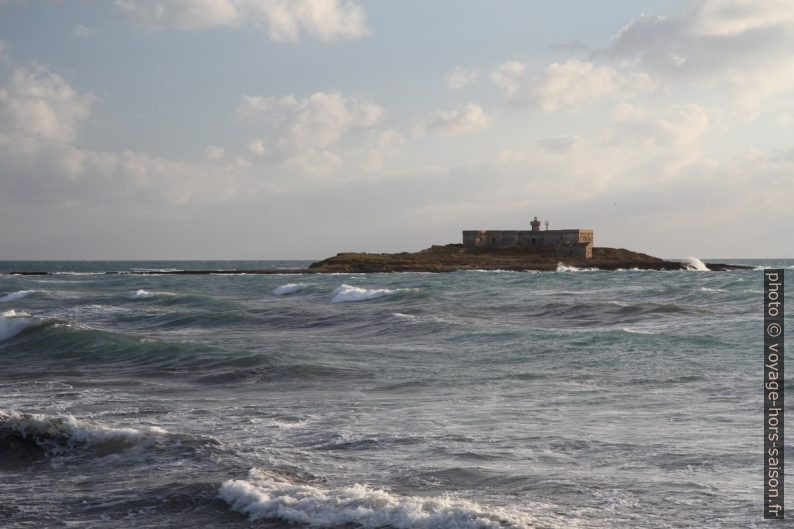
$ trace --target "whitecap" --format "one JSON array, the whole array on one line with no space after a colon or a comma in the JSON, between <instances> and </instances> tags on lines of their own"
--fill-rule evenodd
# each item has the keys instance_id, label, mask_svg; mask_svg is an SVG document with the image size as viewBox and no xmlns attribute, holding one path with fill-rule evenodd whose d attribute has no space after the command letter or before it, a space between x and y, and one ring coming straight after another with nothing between
<instances>
[{"instance_id":1,"label":"whitecap","mask_svg":"<svg viewBox=\"0 0 794 529\"><path fill-rule=\"evenodd\" d=\"M25 329L39 324L40 320L33 318L30 314L23 312L18 312L13 309L2 312L0 315L0 342L14 337Z\"/></svg>"},{"instance_id":2,"label":"whitecap","mask_svg":"<svg viewBox=\"0 0 794 529\"><path fill-rule=\"evenodd\" d=\"M579 268L575 266L566 265L562 263L558 263L557 267L555 271L558 272L582 272L599 271L599 269L595 267L587 268Z\"/></svg>"},{"instance_id":3,"label":"whitecap","mask_svg":"<svg viewBox=\"0 0 794 529\"><path fill-rule=\"evenodd\" d=\"M332 303L349 302L366 301L393 295L398 293L401 289L367 289L343 284L333 291Z\"/></svg>"},{"instance_id":4,"label":"whitecap","mask_svg":"<svg viewBox=\"0 0 794 529\"><path fill-rule=\"evenodd\" d=\"M72 448L78 445L92 445L113 442L136 443L140 441L167 434L167 430L154 426L147 426L139 428L117 428L95 423L79 420L69 414L62 417L42 414L34 414L22 413L10 410L0 410L0 431L6 435L13 435L29 441L35 442L38 446L53 452L60 452L64 447Z\"/></svg>"},{"instance_id":5,"label":"whitecap","mask_svg":"<svg viewBox=\"0 0 794 529\"><path fill-rule=\"evenodd\" d=\"M14 301L25 298L37 292L36 290L22 290L20 291L12 292L0 298L0 302L7 302Z\"/></svg>"},{"instance_id":6,"label":"whitecap","mask_svg":"<svg viewBox=\"0 0 794 529\"><path fill-rule=\"evenodd\" d=\"M697 257L688 257L686 263L686 269L692 271L709 271L708 267Z\"/></svg>"},{"instance_id":7,"label":"whitecap","mask_svg":"<svg viewBox=\"0 0 794 529\"><path fill-rule=\"evenodd\" d=\"M140 289L135 292L131 294L132 299L147 299L152 298L158 296L172 296L176 294L167 292L155 292L147 291L143 289Z\"/></svg>"},{"instance_id":8,"label":"whitecap","mask_svg":"<svg viewBox=\"0 0 794 529\"><path fill-rule=\"evenodd\" d=\"M288 295L303 291L307 289L311 285L307 283L289 283L275 288L272 292L273 295L281 296Z\"/></svg>"},{"instance_id":9,"label":"whitecap","mask_svg":"<svg viewBox=\"0 0 794 529\"><path fill-rule=\"evenodd\" d=\"M267 473L258 469L251 469L248 479L228 480L221 485L219 495L233 510L246 514L251 521L262 519L273 519L320 528L329 528L354 526L369 529L388 527L395 529L494 529L527 528L533 526L537 520L530 519L529 515L503 508L494 507L489 511L477 503L445 496L435 497L399 496L389 492L357 483L349 487L331 488L293 483L283 477Z\"/></svg>"},{"instance_id":10,"label":"whitecap","mask_svg":"<svg viewBox=\"0 0 794 529\"><path fill-rule=\"evenodd\" d=\"M632 329L627 327L622 329L622 331L628 333L632 334L653 335L659 334L658 332L636 329Z\"/></svg>"}]
</instances>

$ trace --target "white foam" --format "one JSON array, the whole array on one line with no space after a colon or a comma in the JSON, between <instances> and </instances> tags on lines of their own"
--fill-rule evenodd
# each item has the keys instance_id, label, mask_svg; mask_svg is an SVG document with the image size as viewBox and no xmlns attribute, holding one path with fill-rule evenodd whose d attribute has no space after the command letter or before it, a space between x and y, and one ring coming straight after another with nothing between
<instances>
[{"instance_id":1,"label":"white foam","mask_svg":"<svg viewBox=\"0 0 794 529\"><path fill-rule=\"evenodd\" d=\"M599 269L594 267L588 268L580 268L573 266L566 265L562 263L558 263L558 265L555 271L558 272L584 272L599 271Z\"/></svg>"},{"instance_id":2,"label":"white foam","mask_svg":"<svg viewBox=\"0 0 794 529\"><path fill-rule=\"evenodd\" d=\"M132 428L116 428L104 425L79 420L70 415L60 417L41 414L29 414L0 409L0 431L12 432L24 439L33 441L45 448L55 451L65 446L70 447L118 441L134 443L144 439L169 433L162 428L151 426L136 429Z\"/></svg>"},{"instance_id":3,"label":"white foam","mask_svg":"<svg viewBox=\"0 0 794 529\"><path fill-rule=\"evenodd\" d=\"M172 296L176 294L165 292L155 292L147 291L143 289L140 289L130 295L134 299L145 299L152 298L158 296Z\"/></svg>"},{"instance_id":4,"label":"white foam","mask_svg":"<svg viewBox=\"0 0 794 529\"><path fill-rule=\"evenodd\" d=\"M293 483L280 476L272 475L257 469L252 469L247 480L230 480L223 483L219 491L220 497L231 505L231 509L248 515L250 520L273 519L315 527L328 528L353 526L369 529L388 527L398 529L522 529L534 526L537 520L524 513L496 507L488 511L476 503L450 497L401 497L385 491L358 484L341 488L329 488Z\"/></svg>"},{"instance_id":5,"label":"white foam","mask_svg":"<svg viewBox=\"0 0 794 529\"><path fill-rule=\"evenodd\" d=\"M633 329L627 327L622 329L623 332L634 334L651 335L660 334L657 332L645 330Z\"/></svg>"},{"instance_id":6,"label":"white foam","mask_svg":"<svg viewBox=\"0 0 794 529\"><path fill-rule=\"evenodd\" d=\"M695 257L688 257L686 264L686 269L692 271L710 271L707 267L699 258Z\"/></svg>"},{"instance_id":7,"label":"white foam","mask_svg":"<svg viewBox=\"0 0 794 529\"><path fill-rule=\"evenodd\" d=\"M15 336L27 328L37 325L41 322L29 314L24 312L18 312L13 309L2 312L0 315L0 341L6 340Z\"/></svg>"},{"instance_id":8,"label":"white foam","mask_svg":"<svg viewBox=\"0 0 794 529\"><path fill-rule=\"evenodd\" d=\"M724 289L706 287L702 287L701 286L700 291L705 292L729 292L728 290Z\"/></svg>"},{"instance_id":9,"label":"white foam","mask_svg":"<svg viewBox=\"0 0 794 529\"><path fill-rule=\"evenodd\" d=\"M366 289L344 284L333 291L334 296L331 300L332 303L349 302L366 301L393 295L398 293L401 289Z\"/></svg>"},{"instance_id":10,"label":"white foam","mask_svg":"<svg viewBox=\"0 0 794 529\"><path fill-rule=\"evenodd\" d=\"M303 291L311 285L307 283L289 283L275 288L272 292L273 295L281 296L288 295Z\"/></svg>"},{"instance_id":11,"label":"white foam","mask_svg":"<svg viewBox=\"0 0 794 529\"><path fill-rule=\"evenodd\" d=\"M22 290L20 291L12 292L0 298L0 302L7 302L19 300L29 296L33 294L38 291L32 290Z\"/></svg>"}]
</instances>

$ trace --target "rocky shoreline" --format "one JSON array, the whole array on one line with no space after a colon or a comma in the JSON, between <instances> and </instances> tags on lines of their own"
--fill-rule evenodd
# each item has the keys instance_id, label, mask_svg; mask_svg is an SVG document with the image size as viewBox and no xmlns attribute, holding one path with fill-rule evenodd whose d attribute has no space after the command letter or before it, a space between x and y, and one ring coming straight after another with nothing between
<instances>
[{"instance_id":1,"label":"rocky shoreline","mask_svg":"<svg viewBox=\"0 0 794 529\"><path fill-rule=\"evenodd\" d=\"M368 273L399 272L452 272L462 270L553 271L560 266L573 267L583 269L616 270L622 269L659 270L693 270L693 264L666 260L630 250L601 247L593 248L593 257L589 259L578 257L558 257L553 248L469 249L460 244L449 244L444 246L436 245L418 252L405 252L392 254L356 253L340 253L335 256L313 263L307 268L190 270L144 271L110 271L102 273L109 275L129 274L136 275L203 275L264 274ZM718 263L700 263L709 270L717 271L752 269L748 266ZM42 271L7 272L11 275L53 275L57 273Z\"/></svg>"},{"instance_id":2,"label":"rocky shoreline","mask_svg":"<svg viewBox=\"0 0 794 529\"><path fill-rule=\"evenodd\" d=\"M589 259L581 257L559 257L552 246L536 248L520 247L497 249L471 249L459 244L449 244L444 246L436 246L414 253L381 254L359 253L342 253L310 265L310 270L319 273L338 272L364 273L369 272L447 272L461 270L555 271L560 265L571 267L605 270L632 269L655 270L692 270L692 264L666 260L630 250L601 247L593 247L593 257ZM703 263L709 270L718 271L748 269L753 267L720 263Z\"/></svg>"}]
</instances>

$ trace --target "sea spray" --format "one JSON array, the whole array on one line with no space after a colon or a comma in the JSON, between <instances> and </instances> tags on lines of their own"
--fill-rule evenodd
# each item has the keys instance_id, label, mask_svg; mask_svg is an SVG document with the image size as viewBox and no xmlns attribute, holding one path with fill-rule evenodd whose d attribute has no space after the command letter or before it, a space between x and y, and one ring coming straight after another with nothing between
<instances>
[{"instance_id":1,"label":"sea spray","mask_svg":"<svg viewBox=\"0 0 794 529\"><path fill-rule=\"evenodd\" d=\"M304 291L312 285L305 283L290 283L283 285L276 288L272 291L272 294L278 296L284 296L293 294Z\"/></svg>"},{"instance_id":2,"label":"sea spray","mask_svg":"<svg viewBox=\"0 0 794 529\"><path fill-rule=\"evenodd\" d=\"M343 284L334 291L331 301L333 303L349 302L366 301L393 295L398 293L401 289L367 289Z\"/></svg>"},{"instance_id":3,"label":"sea spray","mask_svg":"<svg viewBox=\"0 0 794 529\"><path fill-rule=\"evenodd\" d=\"M80 445L91 445L109 443L133 444L153 437L167 434L166 430L153 426L134 428L120 428L79 420L70 415L61 416L21 413L16 411L0 409L0 438L16 437L34 443L41 448L53 453L59 453L66 449L70 449Z\"/></svg>"},{"instance_id":4,"label":"sea spray","mask_svg":"<svg viewBox=\"0 0 794 529\"><path fill-rule=\"evenodd\" d=\"M22 290L20 291L13 292L1 297L0 298L0 302L9 302L19 300L28 297L37 292L38 291L32 290Z\"/></svg>"},{"instance_id":5,"label":"sea spray","mask_svg":"<svg viewBox=\"0 0 794 529\"><path fill-rule=\"evenodd\" d=\"M558 272L586 272L599 271L599 269L595 267L587 268L579 268L575 266L570 265L566 265L562 263L558 263L557 267L555 271Z\"/></svg>"},{"instance_id":6,"label":"sea spray","mask_svg":"<svg viewBox=\"0 0 794 529\"><path fill-rule=\"evenodd\" d=\"M229 480L222 484L219 494L234 510L248 515L250 520L271 519L323 528L330 528L355 526L370 529L389 527L395 529L524 529L534 525L527 515L497 508L490 512L477 503L449 497L405 497L357 483L348 487L332 488L293 483L283 477L257 469L252 469L247 480Z\"/></svg>"},{"instance_id":7,"label":"sea spray","mask_svg":"<svg viewBox=\"0 0 794 529\"><path fill-rule=\"evenodd\" d=\"M0 341L4 341L17 335L25 329L39 324L39 320L24 312L18 312L13 309L2 312L0 315Z\"/></svg>"},{"instance_id":8,"label":"sea spray","mask_svg":"<svg viewBox=\"0 0 794 529\"><path fill-rule=\"evenodd\" d=\"M688 257L686 263L686 269L692 271L709 271L708 267L697 257Z\"/></svg>"}]
</instances>

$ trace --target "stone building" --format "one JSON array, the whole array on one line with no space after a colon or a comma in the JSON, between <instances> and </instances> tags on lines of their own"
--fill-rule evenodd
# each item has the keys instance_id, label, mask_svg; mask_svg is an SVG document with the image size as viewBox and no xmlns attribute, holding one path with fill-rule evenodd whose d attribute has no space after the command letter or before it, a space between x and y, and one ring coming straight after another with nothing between
<instances>
[{"instance_id":1,"label":"stone building","mask_svg":"<svg viewBox=\"0 0 794 529\"><path fill-rule=\"evenodd\" d=\"M593 229L571 229L549 230L547 221L545 230L540 229L541 222L535 217L530 224L532 230L464 230L462 234L464 246L468 248L494 248L535 247L539 249L553 247L558 256L573 256L592 258L593 236Z\"/></svg>"}]
</instances>

